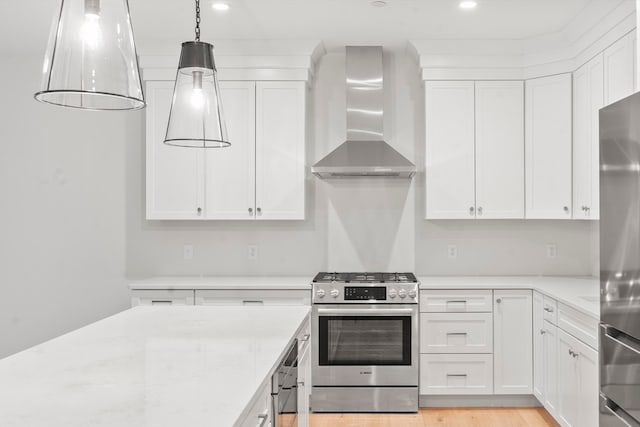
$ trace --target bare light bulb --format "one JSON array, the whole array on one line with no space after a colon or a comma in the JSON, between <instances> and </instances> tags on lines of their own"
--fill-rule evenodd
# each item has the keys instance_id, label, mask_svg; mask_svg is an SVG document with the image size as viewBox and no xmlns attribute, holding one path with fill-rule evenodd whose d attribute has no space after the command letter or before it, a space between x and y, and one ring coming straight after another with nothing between
<instances>
[{"instance_id":1,"label":"bare light bulb","mask_svg":"<svg viewBox=\"0 0 640 427\"><path fill-rule=\"evenodd\" d=\"M95 50L100 44L102 37L102 32L100 26L100 0L85 0L84 4L85 18L80 30L80 37L86 47L91 50Z\"/></svg>"},{"instance_id":2,"label":"bare light bulb","mask_svg":"<svg viewBox=\"0 0 640 427\"><path fill-rule=\"evenodd\" d=\"M191 97L191 102L192 106L196 109L201 109L205 102L205 98L202 86L202 82L203 72L201 71L193 71L193 85Z\"/></svg>"}]
</instances>

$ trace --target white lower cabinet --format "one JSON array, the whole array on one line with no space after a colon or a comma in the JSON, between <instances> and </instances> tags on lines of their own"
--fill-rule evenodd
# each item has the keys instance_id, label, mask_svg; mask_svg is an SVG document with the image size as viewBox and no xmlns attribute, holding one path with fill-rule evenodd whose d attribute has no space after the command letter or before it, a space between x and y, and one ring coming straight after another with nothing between
<instances>
[{"instance_id":1,"label":"white lower cabinet","mask_svg":"<svg viewBox=\"0 0 640 427\"><path fill-rule=\"evenodd\" d=\"M533 394L533 360L532 329L532 290L494 290L494 371L494 393L511 395L518 394Z\"/></svg>"},{"instance_id":2,"label":"white lower cabinet","mask_svg":"<svg viewBox=\"0 0 640 427\"><path fill-rule=\"evenodd\" d=\"M242 305L246 306L255 305L309 305L311 296L310 290L265 290L250 289L246 290L195 290L195 305L202 305L233 306Z\"/></svg>"},{"instance_id":3,"label":"white lower cabinet","mask_svg":"<svg viewBox=\"0 0 640 427\"><path fill-rule=\"evenodd\" d=\"M309 424L310 402L310 396L312 387L311 366L311 351L310 328L310 322L307 322L307 326L298 337L298 380L297 384L298 412L298 427L307 427Z\"/></svg>"},{"instance_id":4,"label":"white lower cabinet","mask_svg":"<svg viewBox=\"0 0 640 427\"><path fill-rule=\"evenodd\" d=\"M155 305L159 306L164 305L194 305L194 290L132 290L131 295L131 307L141 305Z\"/></svg>"},{"instance_id":5,"label":"white lower cabinet","mask_svg":"<svg viewBox=\"0 0 640 427\"><path fill-rule=\"evenodd\" d=\"M563 427L598 427L598 394L599 390L598 373L598 352L559 328L558 333L558 405L556 418Z\"/></svg>"},{"instance_id":6,"label":"white lower cabinet","mask_svg":"<svg viewBox=\"0 0 640 427\"><path fill-rule=\"evenodd\" d=\"M493 354L420 354L420 395L468 395L493 394Z\"/></svg>"}]
</instances>

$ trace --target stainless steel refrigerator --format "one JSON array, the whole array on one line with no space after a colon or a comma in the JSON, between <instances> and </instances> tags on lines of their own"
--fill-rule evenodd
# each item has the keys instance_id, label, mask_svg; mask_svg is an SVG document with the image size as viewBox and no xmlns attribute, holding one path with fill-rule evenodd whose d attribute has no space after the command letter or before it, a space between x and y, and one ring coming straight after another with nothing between
<instances>
[{"instance_id":1,"label":"stainless steel refrigerator","mask_svg":"<svg viewBox=\"0 0 640 427\"><path fill-rule=\"evenodd\" d=\"M600 284L601 288L600 367L600 427L626 426L640 427L640 92L600 110Z\"/></svg>"}]
</instances>

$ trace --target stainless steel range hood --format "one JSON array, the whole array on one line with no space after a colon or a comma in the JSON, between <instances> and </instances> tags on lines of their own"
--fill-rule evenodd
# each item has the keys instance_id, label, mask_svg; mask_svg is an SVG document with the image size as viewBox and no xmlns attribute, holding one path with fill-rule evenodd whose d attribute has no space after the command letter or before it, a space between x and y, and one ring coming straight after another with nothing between
<instances>
[{"instance_id":1,"label":"stainless steel range hood","mask_svg":"<svg viewBox=\"0 0 640 427\"><path fill-rule=\"evenodd\" d=\"M383 81L382 46L347 46L346 50L347 118L347 140L317 163L311 169L312 173L321 178L337 178L374 176L406 178L411 178L416 172L416 166L400 154L383 140L383 106L384 102Z\"/></svg>"}]
</instances>

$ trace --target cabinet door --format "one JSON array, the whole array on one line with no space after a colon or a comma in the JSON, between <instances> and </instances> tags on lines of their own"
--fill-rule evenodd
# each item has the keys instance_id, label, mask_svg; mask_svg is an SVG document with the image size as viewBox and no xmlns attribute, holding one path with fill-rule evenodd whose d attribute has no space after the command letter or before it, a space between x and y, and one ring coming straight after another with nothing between
<instances>
[{"instance_id":1,"label":"cabinet door","mask_svg":"<svg viewBox=\"0 0 640 427\"><path fill-rule=\"evenodd\" d=\"M495 290L494 295L495 304L494 315L494 394L533 394L533 384L532 309L532 290Z\"/></svg>"},{"instance_id":2,"label":"cabinet door","mask_svg":"<svg viewBox=\"0 0 640 427\"><path fill-rule=\"evenodd\" d=\"M524 83L520 81L475 82L475 154L476 218L524 218Z\"/></svg>"},{"instance_id":3,"label":"cabinet door","mask_svg":"<svg viewBox=\"0 0 640 427\"><path fill-rule=\"evenodd\" d=\"M306 107L306 84L302 82L257 82L256 87L256 219L278 219L301 220L305 218L305 181Z\"/></svg>"},{"instance_id":4,"label":"cabinet door","mask_svg":"<svg viewBox=\"0 0 640 427\"><path fill-rule=\"evenodd\" d=\"M475 218L475 171L474 134L475 130L474 105L474 82L466 81L451 81L425 82L426 158L426 219L461 219Z\"/></svg>"},{"instance_id":5,"label":"cabinet door","mask_svg":"<svg viewBox=\"0 0 640 427\"><path fill-rule=\"evenodd\" d=\"M598 352L581 341L577 341L575 350L578 354L577 358L578 362L578 399L580 407L580 420L579 425L582 427L598 427L599 383L599 365Z\"/></svg>"},{"instance_id":6,"label":"cabinet door","mask_svg":"<svg viewBox=\"0 0 640 427\"><path fill-rule=\"evenodd\" d=\"M557 354L558 380L558 402L557 419L563 427L582 427L579 423L581 402L579 401L578 390L578 365L574 353L577 341L578 340L558 328L558 350Z\"/></svg>"},{"instance_id":7,"label":"cabinet door","mask_svg":"<svg viewBox=\"0 0 640 427\"><path fill-rule=\"evenodd\" d=\"M558 380L557 376L558 340L558 327L545 320L544 323L543 346L543 358L544 374L543 372L544 394L543 405L549 413L555 417L557 413L558 403Z\"/></svg>"},{"instance_id":8,"label":"cabinet door","mask_svg":"<svg viewBox=\"0 0 640 427\"><path fill-rule=\"evenodd\" d=\"M151 81L146 84L146 98L147 102L146 117L146 219L202 219L204 215L204 159L202 150L171 146L163 143L165 136L173 94L174 81Z\"/></svg>"},{"instance_id":9,"label":"cabinet door","mask_svg":"<svg viewBox=\"0 0 640 427\"><path fill-rule=\"evenodd\" d=\"M604 89L605 101L605 105L609 105L634 93L636 85L635 59L636 51L636 31L632 31L616 42L604 51L604 77L605 85Z\"/></svg>"},{"instance_id":10,"label":"cabinet door","mask_svg":"<svg viewBox=\"0 0 640 427\"><path fill-rule=\"evenodd\" d=\"M309 415L310 399L309 399L311 387L311 370L310 345L307 343L298 357L298 381L297 385L298 413L298 427L307 427L309 424Z\"/></svg>"},{"instance_id":11,"label":"cabinet door","mask_svg":"<svg viewBox=\"0 0 640 427\"><path fill-rule=\"evenodd\" d=\"M542 405L544 402L544 375L545 371L544 356L544 336L545 332L544 328L543 307L543 295L535 291L533 293L533 389L534 395Z\"/></svg>"},{"instance_id":12,"label":"cabinet door","mask_svg":"<svg viewBox=\"0 0 640 427\"><path fill-rule=\"evenodd\" d=\"M578 219L598 219L599 215L599 110L604 104L604 73L603 58L602 53L583 66L574 73L573 86L574 125L573 148L573 218Z\"/></svg>"},{"instance_id":13,"label":"cabinet door","mask_svg":"<svg viewBox=\"0 0 640 427\"><path fill-rule=\"evenodd\" d=\"M254 219L255 215L255 82L220 82L221 97L226 125L231 146L217 149L209 149L205 151L206 167L205 171L206 199L206 219L237 219L241 220Z\"/></svg>"},{"instance_id":14,"label":"cabinet door","mask_svg":"<svg viewBox=\"0 0 640 427\"><path fill-rule=\"evenodd\" d=\"M572 183L571 163L572 159L572 92L571 73L526 81L526 109L525 121L526 125L525 152L526 192L526 217L544 219L571 219Z\"/></svg>"}]
</instances>

